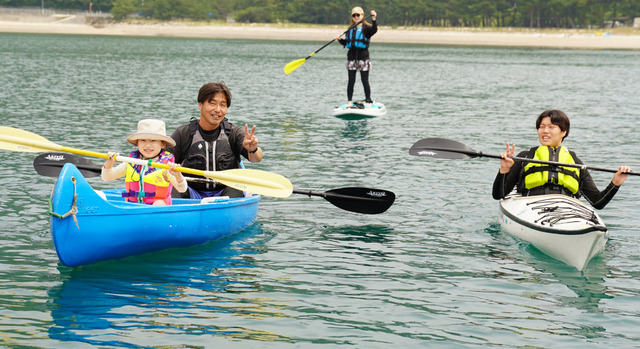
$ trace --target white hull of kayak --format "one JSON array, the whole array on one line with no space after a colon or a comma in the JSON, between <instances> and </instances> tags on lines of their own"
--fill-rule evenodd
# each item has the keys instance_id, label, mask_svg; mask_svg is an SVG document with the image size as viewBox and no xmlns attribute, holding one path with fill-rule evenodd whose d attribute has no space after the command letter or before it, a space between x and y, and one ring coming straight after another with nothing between
<instances>
[{"instance_id":1,"label":"white hull of kayak","mask_svg":"<svg viewBox=\"0 0 640 349\"><path fill-rule=\"evenodd\" d=\"M511 235L517 238L530 243L539 250L550 256L582 271L593 257L603 250L608 239L608 232L606 227L595 211L577 199L562 195L521 196L516 194L508 196L500 201L500 216L502 228Z\"/></svg>"},{"instance_id":2,"label":"white hull of kayak","mask_svg":"<svg viewBox=\"0 0 640 349\"><path fill-rule=\"evenodd\" d=\"M387 110L383 103L375 102L366 107L363 102L357 102L353 105L348 107L347 104L336 106L334 110L332 111L332 115L339 118L347 120L355 120L378 117L379 116L383 116L387 114Z\"/></svg>"}]
</instances>

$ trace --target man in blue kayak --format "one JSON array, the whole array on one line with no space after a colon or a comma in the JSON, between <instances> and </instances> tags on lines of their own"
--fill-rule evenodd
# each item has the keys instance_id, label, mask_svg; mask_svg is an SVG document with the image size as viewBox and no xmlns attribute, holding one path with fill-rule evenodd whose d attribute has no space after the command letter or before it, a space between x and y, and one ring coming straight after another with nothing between
<instances>
[{"instance_id":1,"label":"man in blue kayak","mask_svg":"<svg viewBox=\"0 0 640 349\"><path fill-rule=\"evenodd\" d=\"M231 94L224 82L210 82L200 88L197 100L200 112L200 119L192 118L189 122L178 127L171 137L177 144L166 149L175 155L175 162L185 167L207 171L214 171L241 168L241 156L252 162L260 162L262 158L262 151L258 144L258 139L255 135L255 124L249 132L247 123L242 127L230 123L226 117L227 110L231 103ZM192 180L189 184L188 191L181 196L198 199L207 197L218 196L240 197L244 196L243 192L219 183L213 183L209 181L197 182Z\"/></svg>"},{"instance_id":2,"label":"man in blue kayak","mask_svg":"<svg viewBox=\"0 0 640 349\"><path fill-rule=\"evenodd\" d=\"M525 196L551 194L562 194L574 197L579 197L581 193L595 209L603 209L617 192L619 188L625 181L632 170L626 166L619 166L610 183L603 191L599 190L587 169L583 168L522 162L511 159L515 151L515 145L506 144L506 152L501 153L501 166L493 184L493 198L497 200L504 198L516 187L517 191ZM530 158L540 160L576 164L584 164L574 152L561 145L562 141L569 135L570 122L565 113L559 110L547 110L540 114L536 121L536 125L539 141L541 145L519 153L517 157Z\"/></svg>"}]
</instances>

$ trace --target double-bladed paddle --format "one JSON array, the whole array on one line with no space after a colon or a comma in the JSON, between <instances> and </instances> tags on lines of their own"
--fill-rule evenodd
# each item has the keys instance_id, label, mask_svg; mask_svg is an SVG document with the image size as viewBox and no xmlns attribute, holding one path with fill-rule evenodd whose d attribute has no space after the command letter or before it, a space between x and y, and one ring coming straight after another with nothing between
<instances>
[{"instance_id":1,"label":"double-bladed paddle","mask_svg":"<svg viewBox=\"0 0 640 349\"><path fill-rule=\"evenodd\" d=\"M413 144L409 151L410 155L421 156L425 156L437 158L452 159L465 159L479 157L487 157L501 159L501 155L490 154L486 154L480 151L476 151L462 143L448 139L438 138L424 138ZM525 158L513 156L509 158L517 161L544 164L592 170L597 171L616 173L619 170L583 165L585 164L574 164ZM640 175L640 173L630 172L629 175Z\"/></svg>"},{"instance_id":2,"label":"double-bladed paddle","mask_svg":"<svg viewBox=\"0 0 640 349\"><path fill-rule=\"evenodd\" d=\"M309 191L293 190L293 193L311 196L318 196L323 198L337 207L348 211L366 214L377 214L385 212L393 203L395 199L395 194L390 191L380 189L376 189L357 187L347 187L326 191L321 193Z\"/></svg>"},{"instance_id":3,"label":"double-bladed paddle","mask_svg":"<svg viewBox=\"0 0 640 349\"><path fill-rule=\"evenodd\" d=\"M38 155L34 160L33 165L37 173L44 176L53 177L58 177L64 164L71 163L75 165L85 178L100 176L102 168L89 160L85 158L67 153L56 153L50 152Z\"/></svg>"},{"instance_id":4,"label":"double-bladed paddle","mask_svg":"<svg viewBox=\"0 0 640 349\"><path fill-rule=\"evenodd\" d=\"M330 44L338 39L334 39L330 41L320 48L305 58L299 59L292 61L285 65L284 70L285 74L290 74L303 64L310 58ZM367 16L367 17L351 25L345 32L340 35L341 36L345 34L354 27L365 21L365 20L371 16Z\"/></svg>"},{"instance_id":5,"label":"double-bladed paddle","mask_svg":"<svg viewBox=\"0 0 640 349\"><path fill-rule=\"evenodd\" d=\"M395 199L394 192L378 189L355 187L334 189L320 193L309 191L293 190L293 193L311 196L318 196L325 199L337 207L352 212L367 214L377 214L385 212L393 203ZM73 163L81 172L86 177L95 177L101 175L101 167L95 164L89 160L78 156L64 153L45 153L37 156L34 160L33 164L36 171L41 175L52 177L57 177L65 163ZM213 180L206 178L194 178L185 176L186 181L199 182L212 182Z\"/></svg>"},{"instance_id":6,"label":"double-bladed paddle","mask_svg":"<svg viewBox=\"0 0 640 349\"><path fill-rule=\"evenodd\" d=\"M277 174L259 170L235 169L220 171L204 171L177 166L176 171L206 177L239 190L261 195L284 198L290 196L293 190L291 182L286 178ZM66 147L54 143L39 135L24 130L8 127L0 127L0 149L22 152L42 152L53 151L77 154L108 159L108 154ZM115 161L125 162L166 169L171 167L166 164L120 156Z\"/></svg>"}]
</instances>

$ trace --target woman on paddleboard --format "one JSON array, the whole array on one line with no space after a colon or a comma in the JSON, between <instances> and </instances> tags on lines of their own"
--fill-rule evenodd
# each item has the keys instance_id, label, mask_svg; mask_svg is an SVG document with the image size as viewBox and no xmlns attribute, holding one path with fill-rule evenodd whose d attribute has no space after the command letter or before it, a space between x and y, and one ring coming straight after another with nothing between
<instances>
[{"instance_id":1,"label":"woman on paddleboard","mask_svg":"<svg viewBox=\"0 0 640 349\"><path fill-rule=\"evenodd\" d=\"M352 101L357 71L359 71L365 94L365 103L373 104L369 82L369 72L371 69L371 63L368 49L371 38L377 31L377 24L376 19L377 15L376 11L371 10L371 14L372 24L368 23L364 17L364 10L360 7L354 7L351 12L351 22L350 29L342 35L336 38L343 46L349 49L347 56L348 83L347 92L348 100L347 107L354 105Z\"/></svg>"},{"instance_id":2,"label":"woman on paddleboard","mask_svg":"<svg viewBox=\"0 0 640 349\"><path fill-rule=\"evenodd\" d=\"M582 168L533 163L529 163L521 161L516 162L511 158L515 151L515 146L506 142L506 152L500 154L502 158L499 172L494 181L492 194L494 199L498 200L503 198L511 192L514 187L523 195L563 194L574 197L579 197L581 193L595 209L603 209L613 197L632 171L629 167L622 165L614 175L612 180L604 190L600 191L586 168ZM561 145L562 141L569 135L570 122L565 113L559 110L547 110L540 114L536 121L536 125L539 141L541 145L519 153L516 157L525 157L539 160L578 164L584 164L574 152Z\"/></svg>"}]
</instances>

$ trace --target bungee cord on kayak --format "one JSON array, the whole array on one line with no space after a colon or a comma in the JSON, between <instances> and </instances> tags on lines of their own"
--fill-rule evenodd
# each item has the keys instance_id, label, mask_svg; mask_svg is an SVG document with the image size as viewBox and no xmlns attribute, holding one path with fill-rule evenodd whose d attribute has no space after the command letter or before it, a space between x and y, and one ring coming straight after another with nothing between
<instances>
[{"instance_id":1,"label":"bungee cord on kayak","mask_svg":"<svg viewBox=\"0 0 640 349\"><path fill-rule=\"evenodd\" d=\"M570 202L570 199L558 196L546 197L526 204L533 209L538 211L540 218L534 221L543 225L547 224L551 227L559 223L564 223L588 221L598 225L598 220L593 211L581 206L569 206Z\"/></svg>"}]
</instances>

